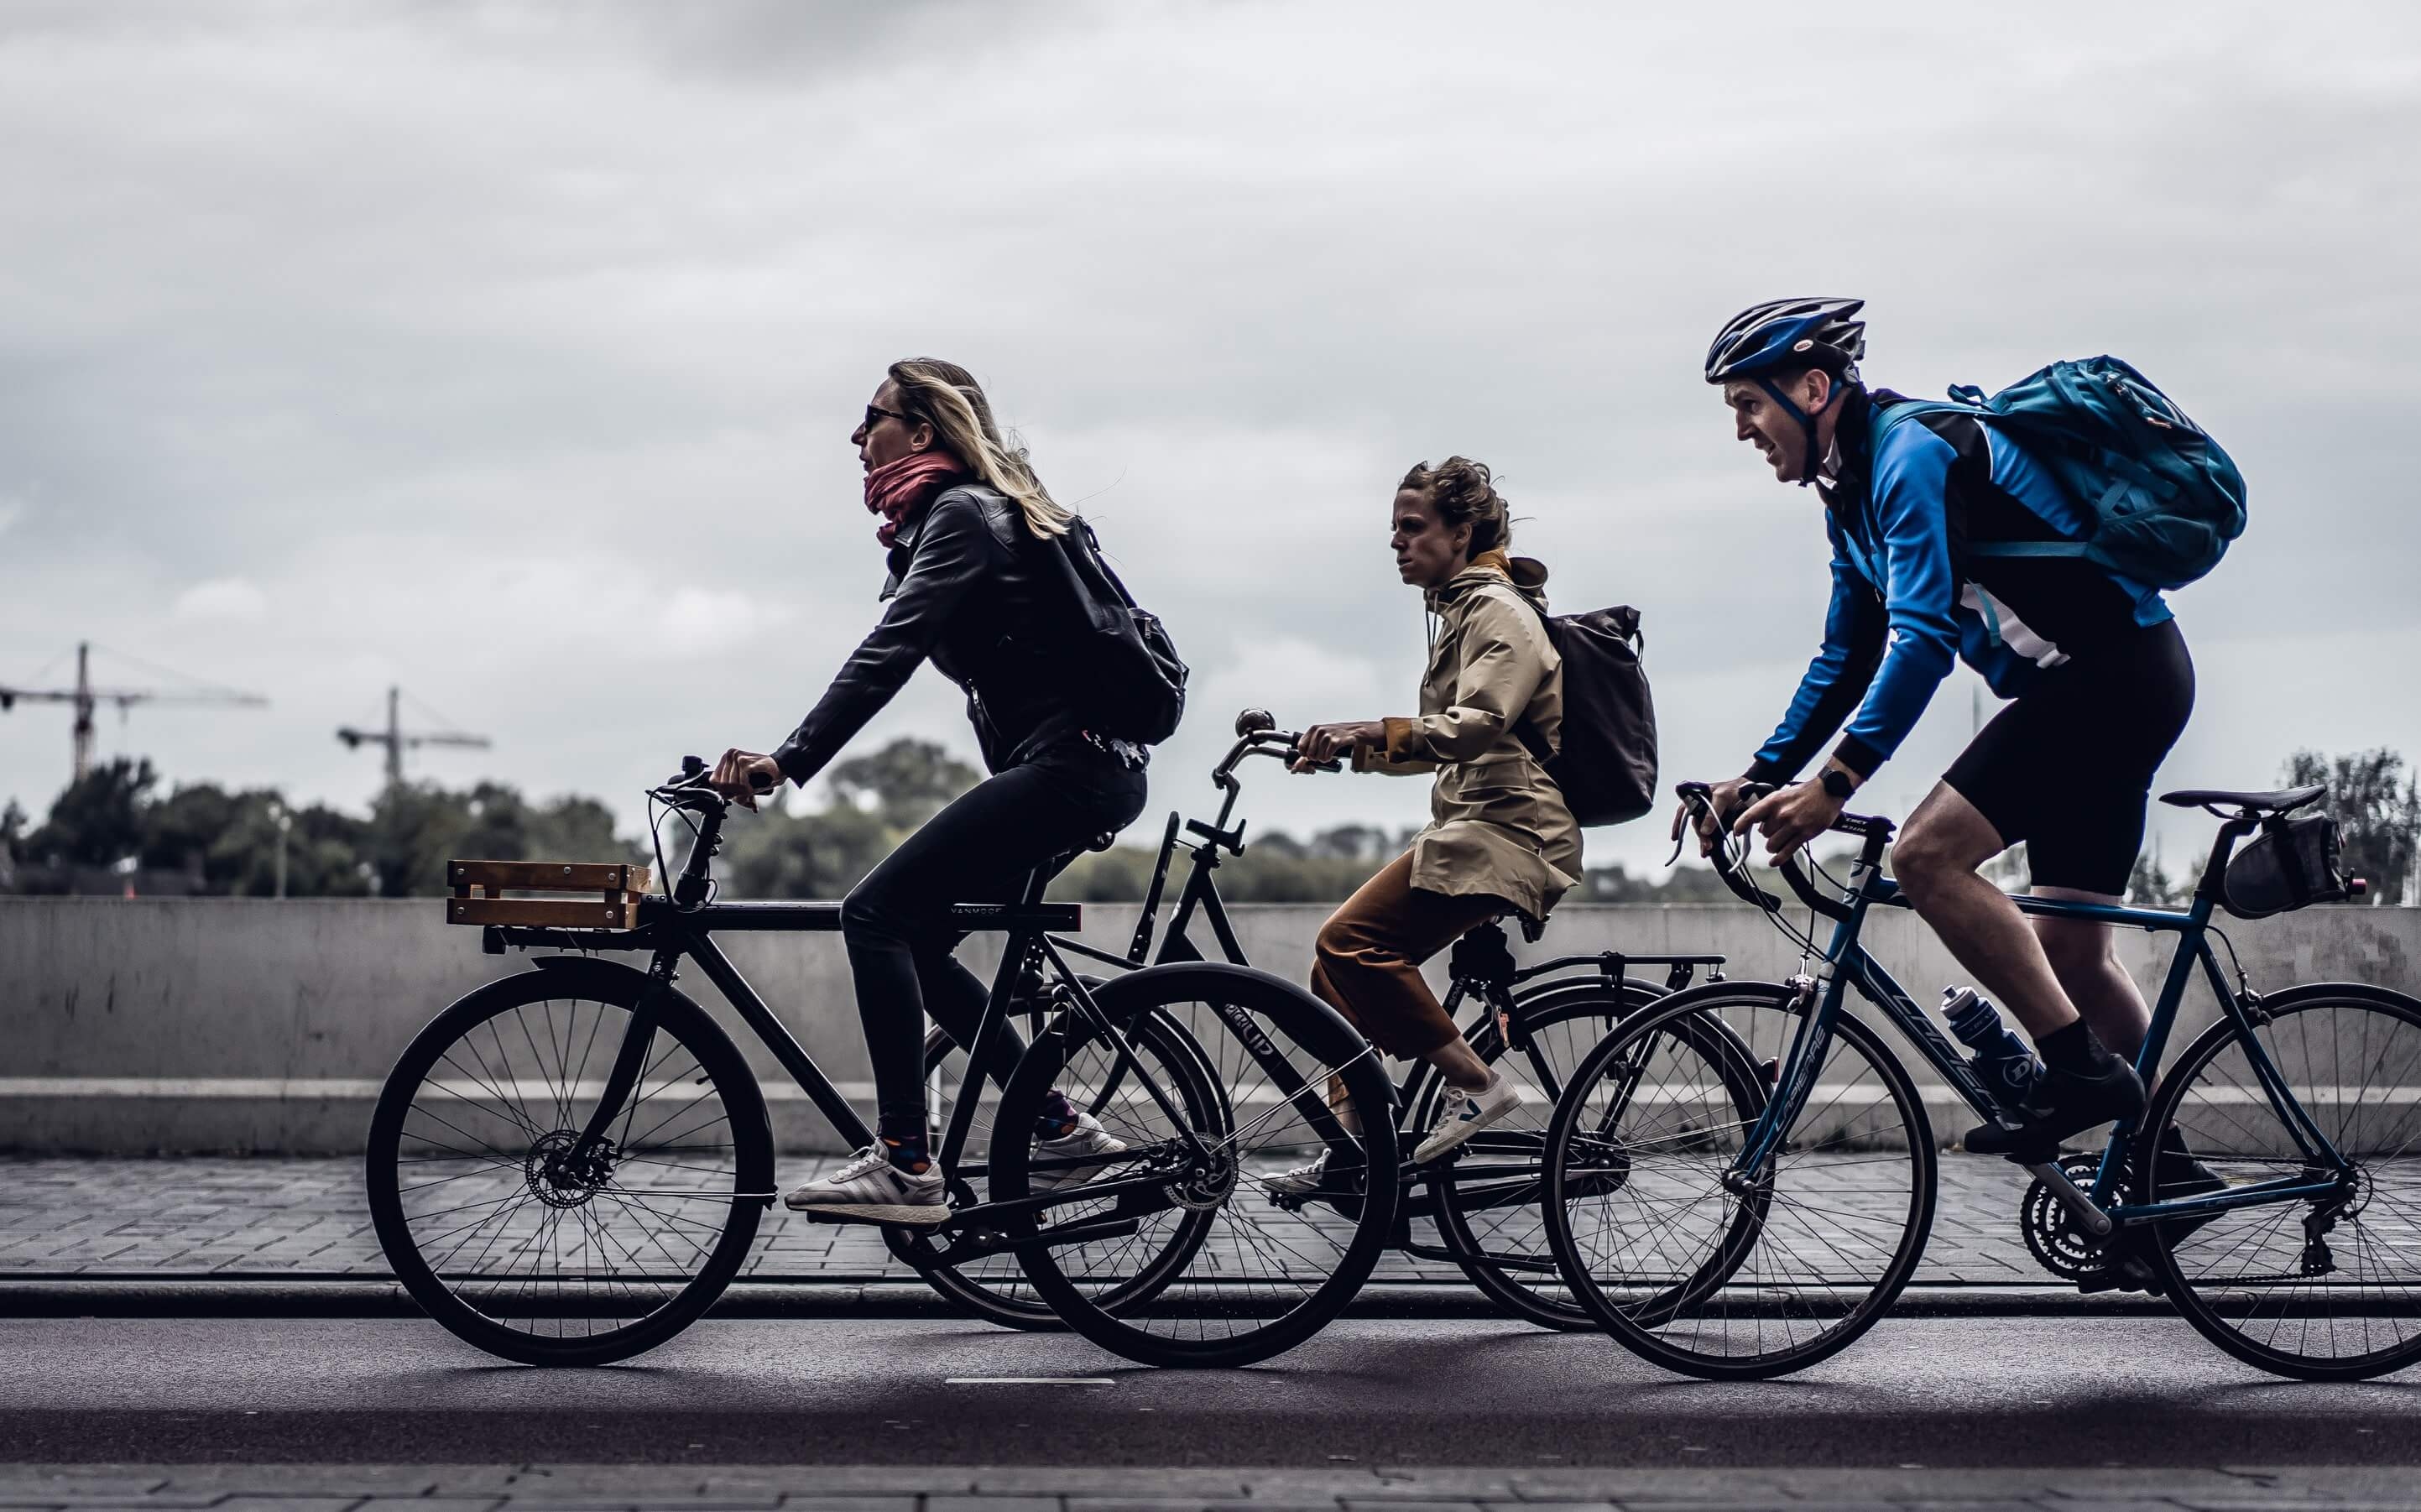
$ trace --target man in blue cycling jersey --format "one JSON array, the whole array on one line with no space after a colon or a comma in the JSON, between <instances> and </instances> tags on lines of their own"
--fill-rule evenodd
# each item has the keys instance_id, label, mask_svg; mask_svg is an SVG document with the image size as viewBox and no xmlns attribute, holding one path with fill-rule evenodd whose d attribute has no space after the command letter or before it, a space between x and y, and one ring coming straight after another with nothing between
<instances>
[{"instance_id":1,"label":"man in blue cycling jersey","mask_svg":"<svg viewBox=\"0 0 2421 1512\"><path fill-rule=\"evenodd\" d=\"M2029 1030L2047 1067L2015 1131L1990 1123L1966 1134L1969 1150L2038 1157L2062 1138L2142 1111L2145 1090L2129 1064L2148 1028L2148 1006L2116 958L2109 927L2076 919L2027 918L1977 868L2007 847L2024 842L2037 895L2107 903L2122 899L2143 837L2150 781L2191 712L2195 679L2185 644L2159 592L2074 556L1971 556L1967 543L2082 538L2093 520L2036 461L1973 415L1924 412L1878 424L1899 396L1861 383L1862 301L1804 298L1757 304L1727 322L1709 351L1705 372L1734 413L1737 437L1757 446L1780 480L1817 488L1832 549L1832 592L1822 644L1780 724L1741 777L1716 787L1717 810L1729 813L1743 783L1782 784L1739 817L1735 830L1759 829L1777 858L1823 833L1912 729L1956 657L1966 661L2008 705L1980 731L1904 825L1893 851L1894 877L1953 955ZM1794 781L1837 729L1843 732L1813 778Z\"/></svg>"}]
</instances>

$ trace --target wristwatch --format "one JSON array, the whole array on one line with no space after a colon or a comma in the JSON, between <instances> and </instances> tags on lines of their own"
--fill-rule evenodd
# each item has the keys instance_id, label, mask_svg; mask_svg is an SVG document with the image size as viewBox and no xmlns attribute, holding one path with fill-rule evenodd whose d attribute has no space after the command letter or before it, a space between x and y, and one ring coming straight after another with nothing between
<instances>
[{"instance_id":1,"label":"wristwatch","mask_svg":"<svg viewBox=\"0 0 2421 1512\"><path fill-rule=\"evenodd\" d=\"M1837 801L1847 802L1855 791L1856 784L1849 773L1837 768L1826 767L1821 773L1820 781L1824 790Z\"/></svg>"}]
</instances>

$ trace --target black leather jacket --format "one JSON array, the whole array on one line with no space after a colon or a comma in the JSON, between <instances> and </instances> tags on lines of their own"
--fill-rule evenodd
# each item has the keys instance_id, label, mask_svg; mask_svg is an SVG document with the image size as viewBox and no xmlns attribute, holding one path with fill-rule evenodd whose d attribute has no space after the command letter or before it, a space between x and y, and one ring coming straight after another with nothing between
<instances>
[{"instance_id":1,"label":"black leather jacket","mask_svg":"<svg viewBox=\"0 0 2421 1512\"><path fill-rule=\"evenodd\" d=\"M1013 502L981 484L961 484L946 490L899 533L888 557L892 574L882 594L889 608L794 732L772 755L789 779L803 786L821 770L928 659L962 690L988 769L997 772L1068 744L1140 767L1144 753L1124 741L1097 741L1082 731L1064 693L1067 669L1049 654L1059 624L1073 617L1070 581L1060 564L1042 553L1061 551L1056 542L1033 536Z\"/></svg>"}]
</instances>

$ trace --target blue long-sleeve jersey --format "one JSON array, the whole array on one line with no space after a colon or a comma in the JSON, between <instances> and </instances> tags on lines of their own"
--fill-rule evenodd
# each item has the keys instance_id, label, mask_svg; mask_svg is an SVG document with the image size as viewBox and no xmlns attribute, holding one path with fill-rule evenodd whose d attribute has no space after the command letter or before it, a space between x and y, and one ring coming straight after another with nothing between
<instances>
[{"instance_id":1,"label":"blue long-sleeve jersey","mask_svg":"<svg viewBox=\"0 0 2421 1512\"><path fill-rule=\"evenodd\" d=\"M1887 422L1881 412L1904 400L1894 393L1851 389L1837 433L1840 475L1823 487L1833 554L1831 597L1822 644L1780 724L1747 770L1756 781L1789 782L1848 717L1835 756L1863 779L1892 755L1916 722L1956 657L1963 659L2005 699L2019 696L2044 671L2113 637L2171 617L2158 591L2075 557L1976 557L1965 553L1966 542L2084 538L2093 520L2035 460L1970 414L1928 409Z\"/></svg>"}]
</instances>

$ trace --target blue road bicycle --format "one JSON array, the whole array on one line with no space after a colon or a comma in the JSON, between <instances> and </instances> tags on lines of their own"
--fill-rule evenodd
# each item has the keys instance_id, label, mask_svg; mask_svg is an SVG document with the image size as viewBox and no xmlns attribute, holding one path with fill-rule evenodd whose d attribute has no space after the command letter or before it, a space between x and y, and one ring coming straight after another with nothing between
<instances>
[{"instance_id":1,"label":"blue road bicycle","mask_svg":"<svg viewBox=\"0 0 2421 1512\"><path fill-rule=\"evenodd\" d=\"M1803 932L1727 838L1716 860L1725 881L1802 945L1807 968L1788 982L1713 982L1667 997L1610 1033L1574 1074L1549 1126L1544 1208L1551 1246L1571 1292L1608 1333L1648 1360L1704 1379L1764 1379L1806 1367L1847 1347L1886 1312L1920 1261L1935 1208L1939 1153L1923 1097L1875 1025L1847 1006L1851 990L1914 1048L1953 1097L1984 1121L2005 1117L1969 1062L1860 943L1870 909L1906 904L1882 868L1894 824L1845 814L1834 828L1861 841L1845 883L1788 861L1781 875L1812 916ZM2254 990L2215 922L2232 854L2245 837L2322 796L2306 787L2279 792L2181 791L2162 802L2208 810L2225 821L2184 912L2017 896L2025 913L2093 920L2179 937L2136 1068L2152 1093L2146 1115L2089 1153L2035 1152L2021 1223L2039 1261L2086 1290L2119 1285L2163 1293L2204 1336L2250 1365L2305 1380L2371 1379L2421 1360L2421 1001L2367 984L2317 983L2266 994ZM2163 1059L2197 966L2219 1012L2163 1072ZM1696 818L1711 815L1706 786L1679 789ZM1829 941L1815 939L1815 917L1833 922Z\"/></svg>"}]
</instances>

